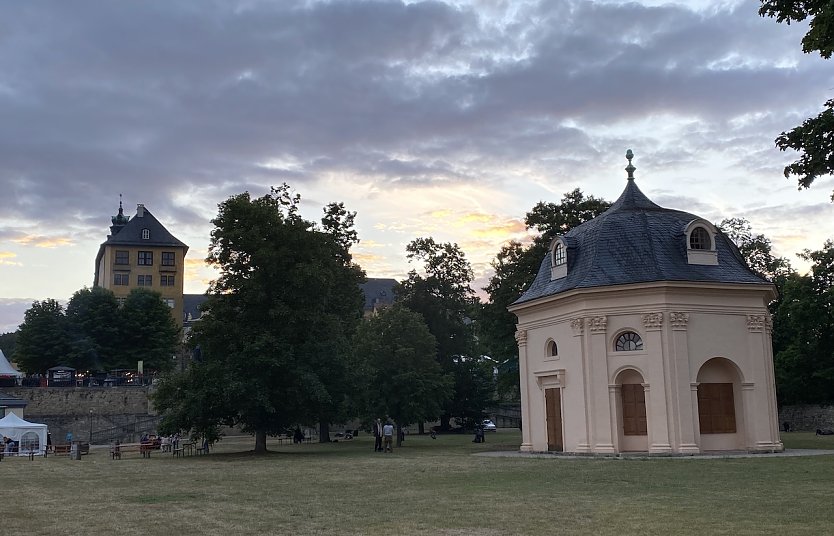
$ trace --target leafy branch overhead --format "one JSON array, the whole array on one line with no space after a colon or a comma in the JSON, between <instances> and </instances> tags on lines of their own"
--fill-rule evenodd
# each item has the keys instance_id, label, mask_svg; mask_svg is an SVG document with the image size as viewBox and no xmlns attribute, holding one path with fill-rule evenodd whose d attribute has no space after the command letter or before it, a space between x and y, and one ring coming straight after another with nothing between
<instances>
[{"instance_id":1,"label":"leafy branch overhead","mask_svg":"<svg viewBox=\"0 0 834 536\"><path fill-rule=\"evenodd\" d=\"M828 100L825 104L826 109L817 116L805 120L801 125L781 134L775 141L777 147L783 151L791 149L800 153L799 159L784 168L785 177L797 176L799 189L810 187L817 177L834 174L834 100ZM806 53L819 52L820 56L826 59L830 59L834 50L834 3L826 0L762 0L759 15L775 18L780 23L800 22L810 18L809 29L802 41L802 50Z\"/></svg>"}]
</instances>

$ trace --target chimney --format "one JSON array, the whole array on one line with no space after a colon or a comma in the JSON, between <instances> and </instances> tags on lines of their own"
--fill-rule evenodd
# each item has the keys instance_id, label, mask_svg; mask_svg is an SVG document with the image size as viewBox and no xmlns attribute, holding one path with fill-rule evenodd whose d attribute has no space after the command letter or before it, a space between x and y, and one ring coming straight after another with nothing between
<instances>
[{"instance_id":1,"label":"chimney","mask_svg":"<svg viewBox=\"0 0 834 536\"><path fill-rule=\"evenodd\" d=\"M137 212L136 216L140 218L144 217L144 211L145 209L144 204L137 204Z\"/></svg>"}]
</instances>

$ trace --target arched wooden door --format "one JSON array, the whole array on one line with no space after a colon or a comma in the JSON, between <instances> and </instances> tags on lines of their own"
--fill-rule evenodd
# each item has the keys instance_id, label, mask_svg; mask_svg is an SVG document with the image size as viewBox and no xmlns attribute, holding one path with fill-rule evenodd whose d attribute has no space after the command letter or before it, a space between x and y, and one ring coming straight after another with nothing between
<instances>
[{"instance_id":1,"label":"arched wooden door","mask_svg":"<svg viewBox=\"0 0 834 536\"><path fill-rule=\"evenodd\" d=\"M563 446L562 427L562 416L560 388L546 388L545 393L546 417L548 451L562 452L564 448Z\"/></svg>"}]
</instances>

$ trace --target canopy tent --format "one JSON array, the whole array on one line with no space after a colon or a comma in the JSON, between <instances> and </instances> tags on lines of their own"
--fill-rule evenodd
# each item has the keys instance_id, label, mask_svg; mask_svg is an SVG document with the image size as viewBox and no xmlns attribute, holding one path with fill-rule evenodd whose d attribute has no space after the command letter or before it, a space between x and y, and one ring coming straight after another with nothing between
<instances>
[{"instance_id":1,"label":"canopy tent","mask_svg":"<svg viewBox=\"0 0 834 536\"><path fill-rule=\"evenodd\" d=\"M0 351L0 376L13 376L17 378L23 377L24 374L14 369L1 350Z\"/></svg>"},{"instance_id":2,"label":"canopy tent","mask_svg":"<svg viewBox=\"0 0 834 536\"><path fill-rule=\"evenodd\" d=\"M37 455L44 455L47 444L47 425L43 424L28 422L14 414L9 414L0 420L0 436L5 436L16 442L18 446L18 454L25 455L33 453Z\"/></svg>"}]
</instances>

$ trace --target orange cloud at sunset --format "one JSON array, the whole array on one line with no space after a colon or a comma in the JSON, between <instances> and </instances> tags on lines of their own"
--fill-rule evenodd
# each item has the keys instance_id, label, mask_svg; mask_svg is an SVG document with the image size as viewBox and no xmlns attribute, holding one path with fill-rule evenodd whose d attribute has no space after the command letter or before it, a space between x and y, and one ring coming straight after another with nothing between
<instances>
[{"instance_id":1,"label":"orange cloud at sunset","mask_svg":"<svg viewBox=\"0 0 834 536\"><path fill-rule=\"evenodd\" d=\"M27 235L19 238L13 239L15 243L26 246L30 245L41 248L54 248L62 246L72 245L73 241L69 238L55 237L50 237L31 235Z\"/></svg>"}]
</instances>

